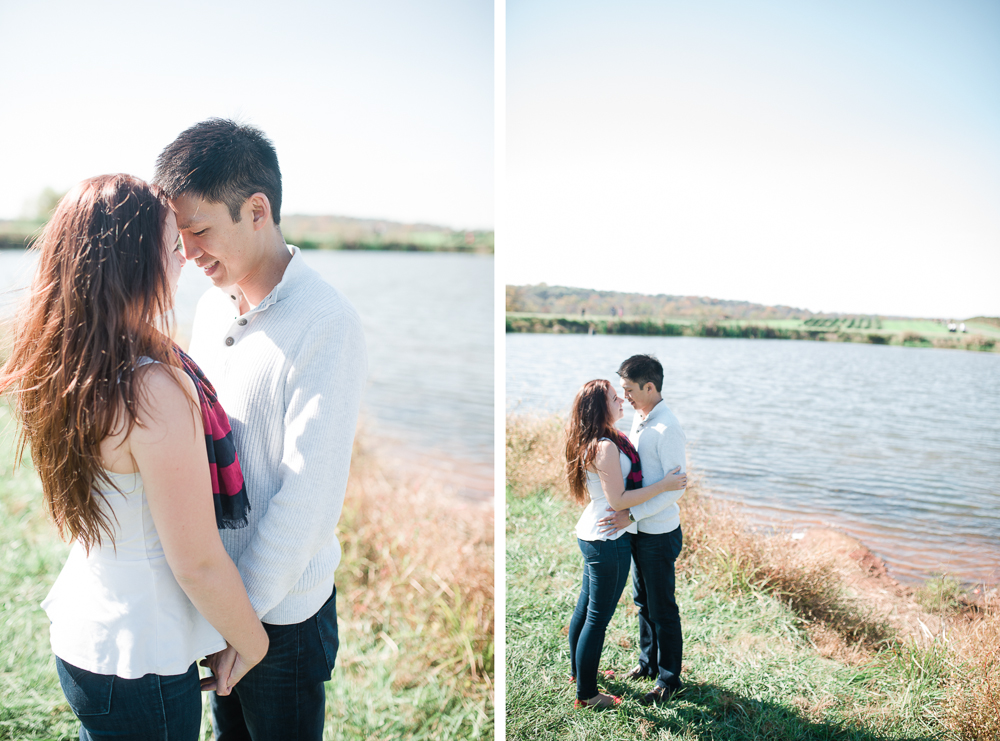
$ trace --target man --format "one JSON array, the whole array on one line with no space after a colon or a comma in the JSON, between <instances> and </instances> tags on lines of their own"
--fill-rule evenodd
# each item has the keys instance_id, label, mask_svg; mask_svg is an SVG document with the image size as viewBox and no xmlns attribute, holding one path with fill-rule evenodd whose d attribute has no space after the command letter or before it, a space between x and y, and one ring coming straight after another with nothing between
<instances>
[{"instance_id":1,"label":"man","mask_svg":"<svg viewBox=\"0 0 1000 741\"><path fill-rule=\"evenodd\" d=\"M639 612L640 651L638 664L625 677L632 679L654 677L654 688L639 701L647 705L669 699L681 686L682 635L678 608L675 599L675 579L674 564L683 544L677 501L684 492L681 490L664 492L642 504L603 518L606 534L629 527L630 522L636 522L638 533L632 537L633 597ZM658 481L678 467L686 473L685 436L676 418L662 400L663 369L659 361L651 355L636 355L625 360L618 370L625 397L636 411L629 438L639 453L644 486Z\"/></svg>"},{"instance_id":2,"label":"man","mask_svg":"<svg viewBox=\"0 0 1000 741\"><path fill-rule=\"evenodd\" d=\"M343 507L354 434L367 365L361 322L353 307L305 263L299 249L285 244L280 228L281 178L275 149L262 131L226 120L211 118L186 130L158 156L154 181L164 189L175 212L186 258L195 262L215 284L198 303L190 351L214 385L230 419L251 505L248 527L221 531L224 546L238 567L251 602L271 640L266 657L225 696L211 695L216 739L321 739L325 712L324 684L331 676L338 648L334 577L342 552L334 531ZM228 679L228 667L216 655L208 660L220 684Z\"/></svg>"}]
</instances>

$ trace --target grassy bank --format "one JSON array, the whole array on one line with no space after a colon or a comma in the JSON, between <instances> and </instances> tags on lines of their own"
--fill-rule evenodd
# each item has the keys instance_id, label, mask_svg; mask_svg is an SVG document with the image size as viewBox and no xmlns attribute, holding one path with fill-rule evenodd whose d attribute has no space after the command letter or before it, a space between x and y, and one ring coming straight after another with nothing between
<instances>
[{"instance_id":1,"label":"grassy bank","mask_svg":"<svg viewBox=\"0 0 1000 741\"><path fill-rule=\"evenodd\" d=\"M571 531L580 509L568 499L561 471L561 420L512 417L507 424L507 726L509 739L712 739L716 741L779 739L872 741L876 739L997 739L1000 735L1000 607L994 600L972 607L964 603L953 582L941 580L904 603L899 597L882 602L850 580L838 564L783 537L766 538L753 533L737 513L711 500L696 482L681 500L685 546L678 564L678 594L685 640L684 691L668 704L652 709L637 704L649 684L611 678L602 680L605 689L624 698L617 711L573 710L574 687L568 681L567 625L579 590L580 557ZM601 668L622 672L635 663L636 613L627 587L608 631Z\"/></svg>"},{"instance_id":2,"label":"grassy bank","mask_svg":"<svg viewBox=\"0 0 1000 741\"><path fill-rule=\"evenodd\" d=\"M680 318L669 320L638 318L621 318L519 313L508 312L506 316L506 332L600 334L782 339L847 342L945 348L1000 352L1000 328L985 321L969 322L966 334L949 332L946 326L931 320L884 319L877 317L852 318L751 320L747 319L707 320Z\"/></svg>"},{"instance_id":3,"label":"grassy bank","mask_svg":"<svg viewBox=\"0 0 1000 741\"><path fill-rule=\"evenodd\" d=\"M424 224L408 224L389 221L322 215L305 215L289 214L282 217L281 228L287 242L303 249L380 251L441 252L453 252L494 254L494 232L490 230L459 230ZM44 227L44 219L18 221L0 220L0 249L23 249Z\"/></svg>"},{"instance_id":4,"label":"grassy bank","mask_svg":"<svg viewBox=\"0 0 1000 741\"><path fill-rule=\"evenodd\" d=\"M493 737L493 516L481 508L455 502L436 486L407 477L406 482L365 448L363 438L356 447L349 490L339 530L344 556L337 573L340 649L333 680L327 685L327 739L460 739ZM78 726L60 690L48 641L47 620L39 605L58 573L68 549L56 536L41 507L39 484L28 459L18 471L13 467L13 426L7 406L0 406L0 610L0 739L76 739ZM203 737L211 738L209 726L203 724Z\"/></svg>"}]
</instances>

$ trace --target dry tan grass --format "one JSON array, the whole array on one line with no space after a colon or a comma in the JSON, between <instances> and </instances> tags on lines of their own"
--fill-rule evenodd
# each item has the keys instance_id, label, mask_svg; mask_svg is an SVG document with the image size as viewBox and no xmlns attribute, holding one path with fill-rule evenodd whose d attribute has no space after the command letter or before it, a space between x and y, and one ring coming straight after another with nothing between
<instances>
[{"instance_id":1,"label":"dry tan grass","mask_svg":"<svg viewBox=\"0 0 1000 741\"><path fill-rule=\"evenodd\" d=\"M958 665L951 679L947 699L946 716L949 724L962 741L983 741L1000 739L1000 590L994 589L986 593L980 602L969 606L949 621L950 635L946 634L945 639Z\"/></svg>"},{"instance_id":2,"label":"dry tan grass","mask_svg":"<svg viewBox=\"0 0 1000 741\"><path fill-rule=\"evenodd\" d=\"M456 498L432 480L420 480L393 470L366 446L362 435L355 447L344 513L339 528L344 555L337 582L350 612L345 617L355 629L383 640L397 655L396 682L403 686L417 686L431 674L445 679L465 694L493 693L494 627L494 533L492 509Z\"/></svg>"},{"instance_id":3,"label":"dry tan grass","mask_svg":"<svg viewBox=\"0 0 1000 741\"><path fill-rule=\"evenodd\" d=\"M559 492L568 496L568 487L565 469L565 422L557 416L542 417L525 415L508 414L506 420L506 479L508 491L514 496L524 496L543 491Z\"/></svg>"},{"instance_id":4,"label":"dry tan grass","mask_svg":"<svg viewBox=\"0 0 1000 741\"><path fill-rule=\"evenodd\" d=\"M735 591L760 590L776 595L796 611L806 624L818 622L842 637L841 654L845 644L860 644L873 648L887 637L887 627L862 605L846 595L839 575L831 562L796 549L786 538L764 536L750 528L745 518L733 507L706 495L698 474L689 471L689 486L679 502L685 545L677 565L680 571L696 570L711 575L723 585ZM564 421L557 416L537 417L512 414L507 417L506 452L506 482L512 496L525 496L541 491L549 491L568 497L563 465Z\"/></svg>"},{"instance_id":5,"label":"dry tan grass","mask_svg":"<svg viewBox=\"0 0 1000 741\"><path fill-rule=\"evenodd\" d=\"M807 548L797 548L789 538L764 535L752 529L736 508L709 495L695 472L688 472L690 485L679 502L684 532L684 547L677 565L679 572L696 572L735 592L750 590L772 593L791 607L799 617L818 654L855 666L876 666L902 654L909 663L935 666L948 691L939 710L956 736L964 741L1000 740L1000 590L995 589L955 614L929 616L903 589L879 598L878 591L888 589L892 579L868 579L867 589L858 590L855 577L845 578L847 572L864 564L844 564ZM507 416L507 489L516 497L547 491L569 499L563 471L563 421L555 417L542 418ZM924 625L924 641L885 617L886 604L898 609L901 601L908 601L905 617L940 628L940 634L931 634ZM890 709L874 707L858 710L865 722L890 713Z\"/></svg>"}]
</instances>

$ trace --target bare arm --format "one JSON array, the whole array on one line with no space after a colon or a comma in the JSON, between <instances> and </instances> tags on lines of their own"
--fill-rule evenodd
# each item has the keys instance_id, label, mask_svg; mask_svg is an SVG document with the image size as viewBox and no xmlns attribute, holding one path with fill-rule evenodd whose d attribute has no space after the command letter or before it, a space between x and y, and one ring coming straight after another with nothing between
<instances>
[{"instance_id":1,"label":"bare arm","mask_svg":"<svg viewBox=\"0 0 1000 741\"><path fill-rule=\"evenodd\" d=\"M196 397L193 383L179 371L163 365L151 365L142 371L143 404L127 443L142 478L152 519L162 544L167 562L178 583L201 614L216 628L239 655L232 673L217 691L224 696L247 671L264 657L268 648L268 637L250 603L236 567L224 549L216 525L203 423L199 410L190 400ZM176 381L173 374L183 383L183 389Z\"/></svg>"},{"instance_id":2,"label":"bare arm","mask_svg":"<svg viewBox=\"0 0 1000 741\"><path fill-rule=\"evenodd\" d=\"M624 510L642 503L666 491L680 490L686 487L686 475L678 473L668 474L661 480L643 488L626 491L619 460L619 450L609 439L599 442L595 465L604 492L610 506L615 510Z\"/></svg>"}]
</instances>

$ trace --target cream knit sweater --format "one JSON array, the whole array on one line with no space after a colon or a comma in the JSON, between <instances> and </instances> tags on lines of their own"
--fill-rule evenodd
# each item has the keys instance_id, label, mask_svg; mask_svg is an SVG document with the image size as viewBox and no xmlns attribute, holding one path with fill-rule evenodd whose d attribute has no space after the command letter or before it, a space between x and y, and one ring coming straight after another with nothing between
<instances>
[{"instance_id":1,"label":"cream knit sweater","mask_svg":"<svg viewBox=\"0 0 1000 741\"><path fill-rule=\"evenodd\" d=\"M232 291L212 287L198 303L190 352L217 390L221 404L229 416L250 501L249 527L220 531L224 545L238 567L251 602L261 620L273 624L296 624L314 615L331 594L342 552L335 531L343 506L361 394L366 381L367 361L361 322L353 306L305 263L297 247L288 247L293 254L280 282L260 304L240 317Z\"/></svg>"}]
</instances>

